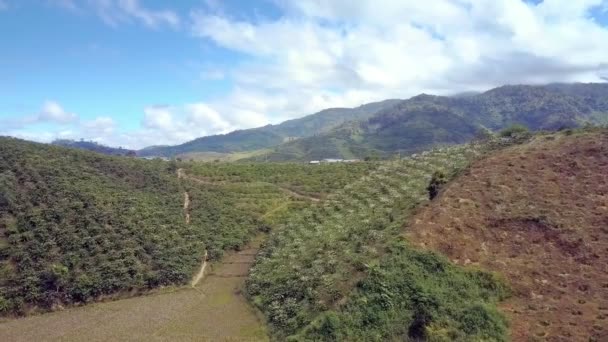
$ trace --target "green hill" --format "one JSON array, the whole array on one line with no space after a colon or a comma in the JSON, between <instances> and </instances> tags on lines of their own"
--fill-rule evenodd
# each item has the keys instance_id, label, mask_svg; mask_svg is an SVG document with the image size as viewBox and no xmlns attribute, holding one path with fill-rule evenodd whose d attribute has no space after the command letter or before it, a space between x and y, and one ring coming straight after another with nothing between
<instances>
[{"instance_id":1,"label":"green hill","mask_svg":"<svg viewBox=\"0 0 608 342\"><path fill-rule=\"evenodd\" d=\"M463 169L480 154L481 146L459 146L430 152L417 157L385 162L377 169L330 196L323 202L293 215L273 233L257 259L248 282L248 291L253 301L266 315L277 340L304 341L319 341L466 340L506 340L506 323L494 306L507 292L501 283L490 274L456 267L446 259L433 254L415 249L399 238L403 224L419 205L428 202L427 187L433 173L441 172L449 178Z\"/></svg>"},{"instance_id":2,"label":"green hill","mask_svg":"<svg viewBox=\"0 0 608 342\"><path fill-rule=\"evenodd\" d=\"M259 187L199 185L185 179L177 180L175 163L106 156L90 152L22 141L9 138L0 138L0 312L26 313L35 308L51 309L59 305L86 302L123 293L134 294L160 286L186 283L199 267L206 250L213 257L219 256L223 250L235 248L245 243L262 225L259 219L268 205L285 202L286 195L277 188L268 185ZM190 225L185 222L184 192L189 194Z\"/></svg>"},{"instance_id":3,"label":"green hill","mask_svg":"<svg viewBox=\"0 0 608 342\"><path fill-rule=\"evenodd\" d=\"M177 146L165 146L149 147L138 151L138 155L145 156L164 156L168 157L195 152L217 152L224 153L250 151L256 150L278 145L291 139L311 136L327 131L348 121L365 119L370 117L379 111L396 103L400 100L385 100L385 101L367 104L354 108L337 108L327 109L320 112L297 119L289 120L277 125L269 125L262 127L244 130L239 130L226 134L203 137L194 140Z\"/></svg>"},{"instance_id":4,"label":"green hill","mask_svg":"<svg viewBox=\"0 0 608 342\"><path fill-rule=\"evenodd\" d=\"M269 154L252 157L258 160L306 160L328 158L360 158L376 155L385 155L397 152L410 153L424 150L436 145L461 143L472 139L480 129L498 130L517 123L522 124L533 130L555 130L560 128L578 126L586 122L602 124L608 122L608 84L554 84L546 86L504 86L476 95L451 97L424 95L417 96L380 111L375 116L363 121L343 124L329 132L278 145Z\"/></svg>"}]
</instances>

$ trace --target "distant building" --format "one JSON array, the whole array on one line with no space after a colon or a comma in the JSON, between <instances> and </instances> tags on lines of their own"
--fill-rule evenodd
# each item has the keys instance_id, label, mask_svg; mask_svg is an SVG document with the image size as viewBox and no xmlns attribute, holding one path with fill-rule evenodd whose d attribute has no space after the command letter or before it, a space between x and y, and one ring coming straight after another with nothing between
<instances>
[{"instance_id":1,"label":"distant building","mask_svg":"<svg viewBox=\"0 0 608 342\"><path fill-rule=\"evenodd\" d=\"M362 161L359 159L346 159L330 158L326 158L319 161L320 160L315 160L309 161L309 164L313 164L330 163L353 163Z\"/></svg>"}]
</instances>

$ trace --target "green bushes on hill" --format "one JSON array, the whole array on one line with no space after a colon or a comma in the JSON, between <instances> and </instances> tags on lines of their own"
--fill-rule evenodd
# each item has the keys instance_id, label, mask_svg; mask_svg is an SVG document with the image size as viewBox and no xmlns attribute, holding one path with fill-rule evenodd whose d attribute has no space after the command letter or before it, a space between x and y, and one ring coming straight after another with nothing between
<instances>
[{"instance_id":1,"label":"green bushes on hill","mask_svg":"<svg viewBox=\"0 0 608 342\"><path fill-rule=\"evenodd\" d=\"M260 182L269 183L292 190L305 195L320 196L342 188L378 167L379 163L358 162L360 163L335 163L316 165L297 163L198 163L190 164L188 171L191 175L202 178L210 182L220 183L224 182L237 183L245 183Z\"/></svg>"},{"instance_id":2,"label":"green bushes on hill","mask_svg":"<svg viewBox=\"0 0 608 342\"><path fill-rule=\"evenodd\" d=\"M505 338L505 323L494 307L495 302L506 294L501 283L488 274L463 270L452 265L446 260L429 253L414 250L399 239L403 223L418 205L427 201L427 187L434 172L450 175L462 170L479 153L476 147L459 146L435 151L410 158L384 163L374 171L327 198L324 203L303 210L274 231L251 271L247 289L253 301L266 315L277 339L308 340L343 340L382 341L409 338L415 339L433 336L438 340L449 340L453 337L467 339L476 338L501 340Z\"/></svg>"},{"instance_id":3,"label":"green bushes on hill","mask_svg":"<svg viewBox=\"0 0 608 342\"><path fill-rule=\"evenodd\" d=\"M432 253L419 251L408 246L402 240L389 245L385 254L378 263L367 266L364 279L359 282L346 302L340 307L323 313L297 335L290 337L295 341L299 340L306 341L384 341L398 338L402 339L440 341L465 341L469 340L492 341L506 341L507 325L505 320L497 311L493 304L507 296L509 291L493 275L477 271L466 271L452 264L447 260Z\"/></svg>"},{"instance_id":4,"label":"green bushes on hill","mask_svg":"<svg viewBox=\"0 0 608 342\"><path fill-rule=\"evenodd\" d=\"M225 248L236 248L245 242L261 224L259 220L262 201L251 203L251 197L219 187L205 187L177 179L174 164L160 161L147 161L130 158L110 157L88 152L26 142L16 139L0 138L0 309L4 313L10 312L23 313L34 307L49 309L55 306L88 301L117 293L142 291L158 286L186 283L199 266L206 248L218 256ZM187 188L191 193L191 224L186 225L183 210L184 192ZM270 193L266 190L261 194L277 200L285 196L276 191Z\"/></svg>"}]
</instances>

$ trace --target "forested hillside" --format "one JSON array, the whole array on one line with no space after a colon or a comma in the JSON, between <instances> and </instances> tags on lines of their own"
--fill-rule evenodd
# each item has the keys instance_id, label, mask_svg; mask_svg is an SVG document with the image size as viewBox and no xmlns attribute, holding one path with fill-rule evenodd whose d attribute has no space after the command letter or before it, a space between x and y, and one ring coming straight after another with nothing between
<instances>
[{"instance_id":1,"label":"forested hillside","mask_svg":"<svg viewBox=\"0 0 608 342\"><path fill-rule=\"evenodd\" d=\"M145 148L137 152L139 156L173 156L195 152L217 152L224 153L250 151L272 147L294 138L307 137L327 131L345 122L369 118L379 111L395 104L400 100L386 100L381 102L371 103L354 108L333 108L324 110L320 112L297 119L289 120L277 125L269 125L257 128L236 131L226 134L203 137L175 146L162 146Z\"/></svg>"},{"instance_id":2,"label":"forested hillside","mask_svg":"<svg viewBox=\"0 0 608 342\"><path fill-rule=\"evenodd\" d=\"M92 141L88 141L80 140L80 141L65 139L57 139L59 140L54 140L51 144L59 146L74 148L96 152L109 155L120 156L134 156L136 155L135 151L119 147L120 148L111 147L100 144Z\"/></svg>"},{"instance_id":3,"label":"forested hillside","mask_svg":"<svg viewBox=\"0 0 608 342\"><path fill-rule=\"evenodd\" d=\"M207 249L216 258L225 249L238 247L248 240L261 226L259 219L268 204L285 201L285 194L275 188L250 189L246 188L229 189L221 186L201 186L184 179L178 181L175 163L106 156L89 152L27 142L9 138L0 138L0 311L22 313L36 307L49 310L55 306L88 301L119 293L144 291L161 285L182 284L188 281L200 264ZM186 225L184 207L184 191L189 191L191 223Z\"/></svg>"},{"instance_id":4,"label":"forested hillside","mask_svg":"<svg viewBox=\"0 0 608 342\"><path fill-rule=\"evenodd\" d=\"M362 158L375 155L388 155L396 152L411 153L427 149L435 145L460 143L471 140L481 128L495 131L516 124L521 124L532 130L554 130L567 127L573 127L588 123L603 124L608 122L608 84L554 84L546 86L503 86L477 95L448 97L427 95L420 95L404 101L379 112L368 120L345 124L321 135L285 143L276 147L269 153L251 158L257 160L306 160L324 158Z\"/></svg>"}]
</instances>

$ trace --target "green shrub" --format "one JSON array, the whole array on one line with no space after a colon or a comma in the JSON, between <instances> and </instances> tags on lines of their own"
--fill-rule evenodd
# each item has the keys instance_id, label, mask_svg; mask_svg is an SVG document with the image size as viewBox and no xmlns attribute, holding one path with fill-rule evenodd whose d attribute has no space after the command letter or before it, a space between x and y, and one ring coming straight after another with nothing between
<instances>
[{"instance_id":1,"label":"green shrub","mask_svg":"<svg viewBox=\"0 0 608 342\"><path fill-rule=\"evenodd\" d=\"M433 174L428 186L427 189L429 195L429 199L432 200L437 196L440 190L440 189L447 181L446 175L443 172L439 171L435 171Z\"/></svg>"},{"instance_id":2,"label":"green shrub","mask_svg":"<svg viewBox=\"0 0 608 342\"><path fill-rule=\"evenodd\" d=\"M529 129L525 126L520 124L514 124L504 129L503 129L499 132L499 136L504 137L514 137L522 135L529 133Z\"/></svg>"}]
</instances>

